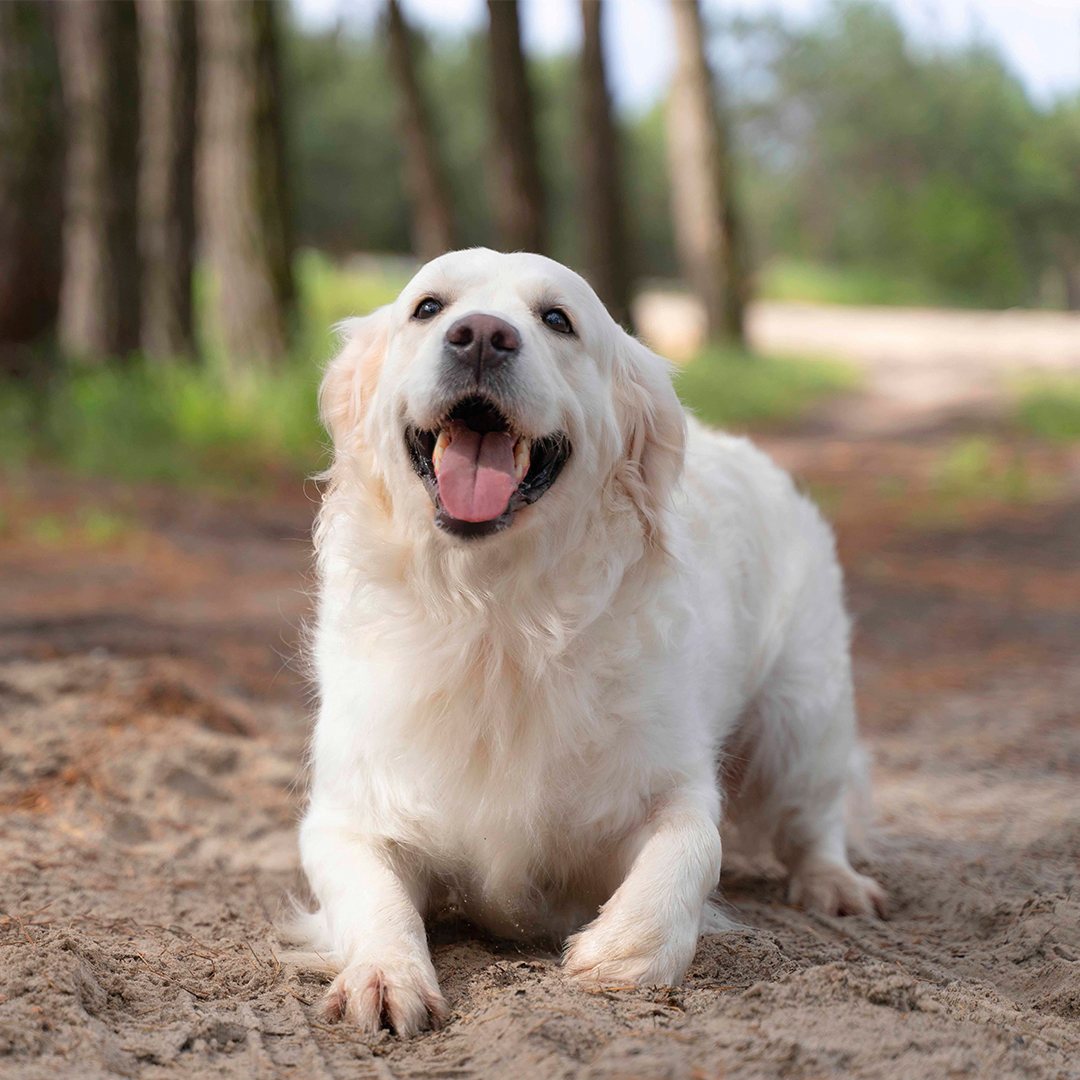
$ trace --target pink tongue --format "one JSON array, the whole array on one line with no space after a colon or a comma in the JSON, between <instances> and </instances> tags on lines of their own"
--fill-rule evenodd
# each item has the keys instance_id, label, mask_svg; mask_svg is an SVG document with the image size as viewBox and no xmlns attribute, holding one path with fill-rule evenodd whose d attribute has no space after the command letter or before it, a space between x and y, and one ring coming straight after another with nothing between
<instances>
[{"instance_id":1,"label":"pink tongue","mask_svg":"<svg viewBox=\"0 0 1080 1080\"><path fill-rule=\"evenodd\" d=\"M448 514L461 521L474 522L490 521L502 515L506 510L511 496L518 486L514 464L514 441L507 432L491 432L482 435L456 423L451 431L451 440L444 450L437 475L439 496Z\"/></svg>"}]
</instances>

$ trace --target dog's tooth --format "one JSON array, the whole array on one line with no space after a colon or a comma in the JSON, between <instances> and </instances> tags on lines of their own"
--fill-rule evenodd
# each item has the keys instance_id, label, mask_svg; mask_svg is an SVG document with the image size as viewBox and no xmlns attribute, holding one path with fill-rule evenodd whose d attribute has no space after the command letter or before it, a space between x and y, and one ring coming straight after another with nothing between
<instances>
[{"instance_id":1,"label":"dog's tooth","mask_svg":"<svg viewBox=\"0 0 1080 1080\"><path fill-rule=\"evenodd\" d=\"M516 477L519 482L524 478L528 470L530 462L530 447L529 440L523 437L516 444L514 450L514 457L515 473Z\"/></svg>"},{"instance_id":2,"label":"dog's tooth","mask_svg":"<svg viewBox=\"0 0 1080 1080\"><path fill-rule=\"evenodd\" d=\"M438 473L441 460L446 447L448 446L451 440L448 429L444 428L440 430L432 455L432 460L434 471Z\"/></svg>"}]
</instances>

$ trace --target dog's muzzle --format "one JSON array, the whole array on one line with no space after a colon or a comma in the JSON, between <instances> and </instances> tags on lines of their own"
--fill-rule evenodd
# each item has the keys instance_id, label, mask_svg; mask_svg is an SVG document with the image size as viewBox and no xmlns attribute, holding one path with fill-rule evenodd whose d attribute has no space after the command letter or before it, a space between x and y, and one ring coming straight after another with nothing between
<instances>
[{"instance_id":1,"label":"dog's muzzle","mask_svg":"<svg viewBox=\"0 0 1080 1080\"><path fill-rule=\"evenodd\" d=\"M474 393L458 401L434 430L407 426L404 438L413 468L424 483L435 506L435 525L460 538L482 538L508 528L517 510L538 500L554 483L571 453L569 437L559 432L533 440L516 432L504 413L492 400ZM470 316L458 323L477 318L494 319L489 316ZM479 364L485 363L483 349L478 350Z\"/></svg>"}]
</instances>

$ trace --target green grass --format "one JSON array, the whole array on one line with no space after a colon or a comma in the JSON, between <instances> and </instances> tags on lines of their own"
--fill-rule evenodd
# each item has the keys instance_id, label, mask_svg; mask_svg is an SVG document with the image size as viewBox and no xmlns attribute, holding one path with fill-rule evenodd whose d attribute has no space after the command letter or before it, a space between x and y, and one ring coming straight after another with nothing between
<instances>
[{"instance_id":1,"label":"green grass","mask_svg":"<svg viewBox=\"0 0 1080 1080\"><path fill-rule=\"evenodd\" d=\"M317 420L315 393L321 370L334 349L334 324L347 317L361 315L394 298L404 283L405 276L375 269L363 272L339 269L317 254L304 252L297 261L298 323L295 348L286 365L272 374L255 373L241 381L225 380L216 330L203 315L198 333L204 348L204 363L196 368L185 363L137 365L129 369L108 366L76 368L54 382L46 401L33 400L23 387L0 384L0 461L9 466L42 459L82 474L133 480L158 480L214 486L263 486L283 476L292 478L318 471L325 459L325 436ZM196 284L197 307L205 314L210 283L201 275Z\"/></svg>"},{"instance_id":2,"label":"green grass","mask_svg":"<svg viewBox=\"0 0 1080 1080\"><path fill-rule=\"evenodd\" d=\"M227 386L212 373L179 366L157 366L143 370L123 371L107 369L76 372L54 386L37 430L27 420L28 404L10 389L0 400L0 421L6 430L0 450L9 465L35 459L61 465L77 473L131 480L160 480L216 484L258 484L283 471L301 471L317 465L322 440L313 410L314 374L290 369L277 376L254 379L242 388Z\"/></svg>"},{"instance_id":3,"label":"green grass","mask_svg":"<svg viewBox=\"0 0 1080 1080\"><path fill-rule=\"evenodd\" d=\"M83 505L64 512L49 512L36 514L24 507L0 511L0 541L29 541L37 546L55 549L102 549L141 546L145 536L134 519L99 506Z\"/></svg>"},{"instance_id":4,"label":"green grass","mask_svg":"<svg viewBox=\"0 0 1080 1080\"><path fill-rule=\"evenodd\" d=\"M996 503L1022 505L1036 499L1037 480L1022 452L1013 448L1003 447L987 436L970 436L958 440L942 454L935 464L931 478L931 490L947 504L962 500L982 499Z\"/></svg>"},{"instance_id":5,"label":"green grass","mask_svg":"<svg viewBox=\"0 0 1080 1080\"><path fill-rule=\"evenodd\" d=\"M1080 440L1080 377L1073 376L1027 378L1017 386L1017 399L1013 414L1014 424L1025 432L1050 441L1065 442Z\"/></svg>"},{"instance_id":6,"label":"green grass","mask_svg":"<svg viewBox=\"0 0 1080 1080\"><path fill-rule=\"evenodd\" d=\"M677 374L675 384L681 399L701 419L707 423L726 427L773 426L796 419L825 396L855 389L858 375L853 368L838 362L820 359L752 355L736 350L713 347L706 350Z\"/></svg>"},{"instance_id":7,"label":"green grass","mask_svg":"<svg viewBox=\"0 0 1080 1080\"><path fill-rule=\"evenodd\" d=\"M960 298L944 296L940 288L914 278L888 274L880 270L826 265L791 259L778 259L763 267L758 282L760 296L765 299L853 305L915 306L967 305Z\"/></svg>"},{"instance_id":8,"label":"green grass","mask_svg":"<svg viewBox=\"0 0 1080 1080\"><path fill-rule=\"evenodd\" d=\"M909 518L911 524L918 527L947 528L964 525L980 507L1030 506L1058 498L1063 488L1063 475L1040 464L1039 457L1030 455L1024 445L984 435L960 437L939 454L930 473L927 498L907 499L912 507Z\"/></svg>"},{"instance_id":9,"label":"green grass","mask_svg":"<svg viewBox=\"0 0 1080 1080\"><path fill-rule=\"evenodd\" d=\"M333 326L345 318L366 314L378 307L393 301L408 281L411 275L397 268L397 263L386 266L376 263L362 270L337 266L318 252L306 251L297 256L296 273L299 296L299 329L297 346L300 356L310 362L322 363L330 353L334 344Z\"/></svg>"}]
</instances>

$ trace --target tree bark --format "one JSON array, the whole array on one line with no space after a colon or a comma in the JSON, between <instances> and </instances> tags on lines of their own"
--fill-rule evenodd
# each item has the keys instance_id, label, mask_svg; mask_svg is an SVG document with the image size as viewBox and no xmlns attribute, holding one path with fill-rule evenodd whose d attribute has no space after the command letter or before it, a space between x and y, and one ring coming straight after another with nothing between
<instances>
[{"instance_id":1,"label":"tree bark","mask_svg":"<svg viewBox=\"0 0 1080 1080\"><path fill-rule=\"evenodd\" d=\"M538 159L533 103L521 44L517 0L488 0L489 28L490 89L493 114L493 133L490 195L500 242L505 250L544 251L546 236L544 194Z\"/></svg>"},{"instance_id":2,"label":"tree bark","mask_svg":"<svg viewBox=\"0 0 1080 1080\"><path fill-rule=\"evenodd\" d=\"M59 322L61 344L68 352L99 358L124 358L140 346L140 263L137 230L139 99L137 20L134 0L99 0L93 3L65 0L60 8L60 54L69 131L63 277Z\"/></svg>"},{"instance_id":3,"label":"tree bark","mask_svg":"<svg viewBox=\"0 0 1080 1080\"><path fill-rule=\"evenodd\" d=\"M161 358L194 357L192 283L195 237L194 177L196 114L196 3L192 0L138 0L143 82L143 156L141 178L142 247L144 268L143 348L148 355Z\"/></svg>"},{"instance_id":4,"label":"tree bark","mask_svg":"<svg viewBox=\"0 0 1080 1080\"><path fill-rule=\"evenodd\" d=\"M201 81L202 167L200 199L218 295L217 313L226 352L225 369L235 374L249 368L267 368L282 362L287 350L287 318L294 294L291 266L292 238L286 181L277 6L272 0L217 0L199 6L200 45L205 77Z\"/></svg>"},{"instance_id":5,"label":"tree bark","mask_svg":"<svg viewBox=\"0 0 1080 1080\"><path fill-rule=\"evenodd\" d=\"M55 330L61 283L64 160L63 111L54 8L38 3L21 0L0 4L0 376L29 376L45 365L50 352L43 343Z\"/></svg>"},{"instance_id":6,"label":"tree bark","mask_svg":"<svg viewBox=\"0 0 1080 1080\"><path fill-rule=\"evenodd\" d=\"M676 250L685 275L706 308L709 338L744 343L744 310L748 291L738 218L734 201L731 165L727 136L717 100L717 89L706 60L699 0L670 0L676 33L677 61L669 99L667 119L669 167Z\"/></svg>"},{"instance_id":7,"label":"tree bark","mask_svg":"<svg viewBox=\"0 0 1080 1080\"><path fill-rule=\"evenodd\" d=\"M582 0L583 35L578 110L578 146L580 171L578 190L579 223L583 246L583 272L617 323L629 324L630 275L621 186L621 159L618 136L606 83L602 44L602 23L603 8L601 0Z\"/></svg>"},{"instance_id":8,"label":"tree bark","mask_svg":"<svg viewBox=\"0 0 1080 1080\"><path fill-rule=\"evenodd\" d=\"M390 71L397 88L398 99L399 135L403 151L405 188L411 205L412 238L414 253L425 262L455 247L456 233L449 189L439 156L430 117L417 75L411 35L397 0L388 0L387 33Z\"/></svg>"}]
</instances>

